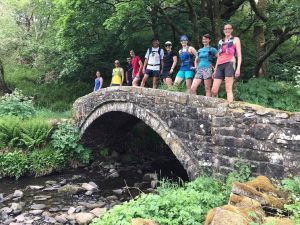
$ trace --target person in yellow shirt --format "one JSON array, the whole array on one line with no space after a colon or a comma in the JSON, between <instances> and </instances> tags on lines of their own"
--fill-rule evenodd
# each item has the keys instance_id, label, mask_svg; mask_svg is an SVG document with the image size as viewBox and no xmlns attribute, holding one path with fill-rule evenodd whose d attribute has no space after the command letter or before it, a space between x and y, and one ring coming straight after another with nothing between
<instances>
[{"instance_id":1,"label":"person in yellow shirt","mask_svg":"<svg viewBox=\"0 0 300 225\"><path fill-rule=\"evenodd\" d=\"M115 60L115 67L112 72L112 78L110 86L122 86L124 79L124 71L122 67L120 67L120 63L119 60Z\"/></svg>"}]
</instances>

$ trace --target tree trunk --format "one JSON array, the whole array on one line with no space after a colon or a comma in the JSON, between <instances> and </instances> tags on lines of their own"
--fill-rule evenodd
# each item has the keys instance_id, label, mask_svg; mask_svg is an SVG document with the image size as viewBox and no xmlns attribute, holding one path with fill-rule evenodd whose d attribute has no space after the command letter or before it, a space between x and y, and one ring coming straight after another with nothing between
<instances>
[{"instance_id":1,"label":"tree trunk","mask_svg":"<svg viewBox=\"0 0 300 225\"><path fill-rule=\"evenodd\" d=\"M266 52L266 48L265 41L266 43L265 36L265 30L264 25L263 23L259 21L254 27L253 34L253 40L255 45L256 55L256 64L255 75L261 77L266 77L267 75L267 61L266 59L263 63L259 62L260 57ZM260 15L265 16L267 5L267 0L258 0L256 4L256 8L257 10ZM256 68L258 63L261 64L259 69ZM261 19L257 16L256 15L257 19Z\"/></svg>"},{"instance_id":2,"label":"tree trunk","mask_svg":"<svg viewBox=\"0 0 300 225\"><path fill-rule=\"evenodd\" d=\"M275 40L269 48L265 51L263 55L262 55L258 58L255 66L254 71L255 74L259 74L259 72L263 64L268 57L274 53L279 46L287 40L291 38L294 35L299 35L299 33L297 32L290 32L286 30L279 36L277 40Z\"/></svg>"},{"instance_id":3,"label":"tree trunk","mask_svg":"<svg viewBox=\"0 0 300 225\"><path fill-rule=\"evenodd\" d=\"M192 39L193 45L197 50L199 47L199 42L200 36L198 26L198 16L196 11L191 0L186 0L187 6L188 4L189 11L189 15L191 19L192 23L193 31L193 35Z\"/></svg>"},{"instance_id":4,"label":"tree trunk","mask_svg":"<svg viewBox=\"0 0 300 225\"><path fill-rule=\"evenodd\" d=\"M212 42L215 44L217 44L220 39L222 38L220 30L221 26L221 20L220 11L221 9L220 5L219 0L206 0L207 2L208 10L212 28L212 34L214 38L213 38Z\"/></svg>"},{"instance_id":5,"label":"tree trunk","mask_svg":"<svg viewBox=\"0 0 300 225\"><path fill-rule=\"evenodd\" d=\"M0 62L0 92L7 93L12 93L12 92L8 87L5 82L4 77L4 70L3 65L1 59Z\"/></svg>"}]
</instances>

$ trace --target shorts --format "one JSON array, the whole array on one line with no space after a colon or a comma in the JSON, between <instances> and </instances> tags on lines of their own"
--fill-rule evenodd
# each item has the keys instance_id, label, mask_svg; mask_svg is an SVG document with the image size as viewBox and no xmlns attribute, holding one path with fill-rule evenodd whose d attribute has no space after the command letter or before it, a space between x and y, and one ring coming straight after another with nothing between
<instances>
[{"instance_id":1,"label":"shorts","mask_svg":"<svg viewBox=\"0 0 300 225\"><path fill-rule=\"evenodd\" d=\"M150 77L159 77L160 75L160 71L158 70L154 70L146 69L145 71L145 75L146 74Z\"/></svg>"},{"instance_id":2,"label":"shorts","mask_svg":"<svg viewBox=\"0 0 300 225\"><path fill-rule=\"evenodd\" d=\"M132 82L134 80L138 80L138 81L142 78L138 75L134 76L132 74Z\"/></svg>"},{"instance_id":3,"label":"shorts","mask_svg":"<svg viewBox=\"0 0 300 225\"><path fill-rule=\"evenodd\" d=\"M233 77L235 73L234 63L232 62L226 62L228 63L220 64L218 65L217 70L215 75L215 79L222 79L222 80L226 78L224 77Z\"/></svg>"},{"instance_id":4,"label":"shorts","mask_svg":"<svg viewBox=\"0 0 300 225\"><path fill-rule=\"evenodd\" d=\"M212 68L198 68L198 69L195 75L194 79L201 79L205 80L213 78L212 77Z\"/></svg>"},{"instance_id":5,"label":"shorts","mask_svg":"<svg viewBox=\"0 0 300 225\"><path fill-rule=\"evenodd\" d=\"M161 75L161 78L164 79L168 78L172 78L170 72L169 71L171 70L165 70L167 71L163 71Z\"/></svg>"},{"instance_id":6,"label":"shorts","mask_svg":"<svg viewBox=\"0 0 300 225\"><path fill-rule=\"evenodd\" d=\"M178 77L184 80L187 79L192 79L194 74L193 72L189 70L187 71L183 71L179 70L176 76L177 77Z\"/></svg>"},{"instance_id":7,"label":"shorts","mask_svg":"<svg viewBox=\"0 0 300 225\"><path fill-rule=\"evenodd\" d=\"M111 84L111 86L120 86L120 84Z\"/></svg>"}]
</instances>

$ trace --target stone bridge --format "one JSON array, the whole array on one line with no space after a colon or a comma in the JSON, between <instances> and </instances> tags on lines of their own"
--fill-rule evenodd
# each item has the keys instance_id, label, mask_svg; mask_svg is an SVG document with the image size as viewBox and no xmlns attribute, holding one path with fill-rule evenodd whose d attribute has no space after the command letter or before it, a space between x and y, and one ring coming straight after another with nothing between
<instances>
[{"instance_id":1,"label":"stone bridge","mask_svg":"<svg viewBox=\"0 0 300 225\"><path fill-rule=\"evenodd\" d=\"M270 109L242 102L235 102L230 104L223 99L213 98L163 90L135 87L111 87L102 90L98 93L91 93L76 100L73 107L74 117L83 136L91 126L100 126L102 131L108 134L105 138L112 138L111 133L124 131L141 120L153 129L166 143L185 169L192 180L207 169L217 174L223 174L232 171L236 162L249 163L253 166L253 173L279 178L291 173L300 175L300 113L293 113Z\"/></svg>"}]
</instances>

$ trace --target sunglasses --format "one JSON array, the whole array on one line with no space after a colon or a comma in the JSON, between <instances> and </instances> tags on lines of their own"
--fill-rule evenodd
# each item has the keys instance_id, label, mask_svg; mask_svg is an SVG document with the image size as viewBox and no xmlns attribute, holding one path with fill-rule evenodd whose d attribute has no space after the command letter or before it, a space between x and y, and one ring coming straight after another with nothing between
<instances>
[{"instance_id":1,"label":"sunglasses","mask_svg":"<svg viewBox=\"0 0 300 225\"><path fill-rule=\"evenodd\" d=\"M171 47L173 45L168 44L170 45L165 45L165 47Z\"/></svg>"},{"instance_id":2,"label":"sunglasses","mask_svg":"<svg viewBox=\"0 0 300 225\"><path fill-rule=\"evenodd\" d=\"M116 64L120 64L118 61L117 63L113 63Z\"/></svg>"}]
</instances>

